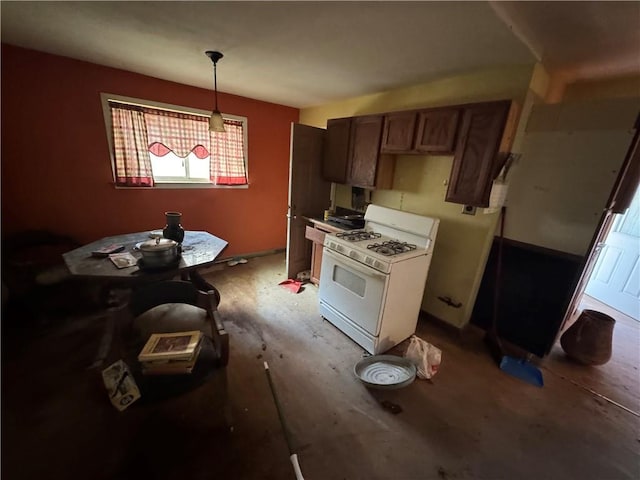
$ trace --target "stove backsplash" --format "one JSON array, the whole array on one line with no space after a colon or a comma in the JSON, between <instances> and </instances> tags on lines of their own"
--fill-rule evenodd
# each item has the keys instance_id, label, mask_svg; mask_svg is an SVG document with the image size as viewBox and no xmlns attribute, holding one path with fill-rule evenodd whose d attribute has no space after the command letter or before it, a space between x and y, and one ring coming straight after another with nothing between
<instances>
[{"instance_id":1,"label":"stove backsplash","mask_svg":"<svg viewBox=\"0 0 640 480\"><path fill-rule=\"evenodd\" d=\"M359 229L364 227L365 222L364 217L364 213L354 210L337 206L334 213L329 215L328 219L346 228L351 229Z\"/></svg>"},{"instance_id":2,"label":"stove backsplash","mask_svg":"<svg viewBox=\"0 0 640 480\"><path fill-rule=\"evenodd\" d=\"M356 211L364 213L367 207L371 202L371 191L363 188L353 186L355 187L351 187L351 205Z\"/></svg>"}]
</instances>

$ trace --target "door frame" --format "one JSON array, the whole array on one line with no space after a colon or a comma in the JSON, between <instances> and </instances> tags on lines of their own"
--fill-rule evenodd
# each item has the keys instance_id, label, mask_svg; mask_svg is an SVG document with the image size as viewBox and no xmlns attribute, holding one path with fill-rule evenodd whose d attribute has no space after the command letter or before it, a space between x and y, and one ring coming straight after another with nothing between
<instances>
[{"instance_id":1,"label":"door frame","mask_svg":"<svg viewBox=\"0 0 640 480\"><path fill-rule=\"evenodd\" d=\"M603 212L585 257L584 266L554 341L549 348L549 350L556 344L563 332L567 330L573 322L571 321L575 314L584 294L586 287L606 238L612 228L615 218L614 214L623 213L629 206L639 185L638 179L640 175L640 114L638 114L634 126L635 132Z\"/></svg>"}]
</instances>

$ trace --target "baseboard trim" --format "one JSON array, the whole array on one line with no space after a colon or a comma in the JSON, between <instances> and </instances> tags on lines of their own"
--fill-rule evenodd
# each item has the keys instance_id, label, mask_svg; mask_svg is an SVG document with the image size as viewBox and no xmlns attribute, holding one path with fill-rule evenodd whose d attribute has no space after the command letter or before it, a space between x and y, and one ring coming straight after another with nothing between
<instances>
[{"instance_id":1,"label":"baseboard trim","mask_svg":"<svg viewBox=\"0 0 640 480\"><path fill-rule=\"evenodd\" d=\"M216 264L225 263L235 258L252 258L264 256L281 253L285 252L287 248L279 248L249 253L234 255L218 259L213 263Z\"/></svg>"},{"instance_id":2,"label":"baseboard trim","mask_svg":"<svg viewBox=\"0 0 640 480\"><path fill-rule=\"evenodd\" d=\"M447 322L440 318L421 309L420 312L419 318L423 319L429 322L437 325L445 330L449 331L451 333L455 333L459 334L463 330Z\"/></svg>"},{"instance_id":3,"label":"baseboard trim","mask_svg":"<svg viewBox=\"0 0 640 480\"><path fill-rule=\"evenodd\" d=\"M468 323L462 327L458 327L438 317L421 309L419 318L436 326L452 337L463 341L467 341L482 338L485 332L481 329L470 323Z\"/></svg>"},{"instance_id":4,"label":"baseboard trim","mask_svg":"<svg viewBox=\"0 0 640 480\"><path fill-rule=\"evenodd\" d=\"M207 267L199 268L198 271L201 275L205 275L212 272L220 270L227 265L224 265L228 262L233 259L245 258L246 259L272 255L282 253L286 251L286 248L277 248L279 249L274 249L255 252L238 255L229 256L222 258L216 259L213 264Z\"/></svg>"}]
</instances>

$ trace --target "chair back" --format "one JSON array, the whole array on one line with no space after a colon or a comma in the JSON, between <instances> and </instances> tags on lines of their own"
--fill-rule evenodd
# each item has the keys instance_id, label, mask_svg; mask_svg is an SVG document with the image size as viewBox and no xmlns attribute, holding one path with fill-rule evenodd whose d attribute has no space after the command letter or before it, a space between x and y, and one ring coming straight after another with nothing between
<instances>
[{"instance_id":1,"label":"chair back","mask_svg":"<svg viewBox=\"0 0 640 480\"><path fill-rule=\"evenodd\" d=\"M210 338L217 353L219 366L224 366L228 365L229 347L229 340L220 315L217 309L220 297L218 291L212 286L206 283L208 291L201 291L193 282L187 281L169 280L143 285L133 290L129 302L128 310L134 318L142 316L146 312L161 305L172 304L185 304L200 308L205 311L211 331ZM180 318L176 318L176 324L179 324ZM177 312L184 312L180 310L176 309ZM162 318L166 320L166 316Z\"/></svg>"}]
</instances>

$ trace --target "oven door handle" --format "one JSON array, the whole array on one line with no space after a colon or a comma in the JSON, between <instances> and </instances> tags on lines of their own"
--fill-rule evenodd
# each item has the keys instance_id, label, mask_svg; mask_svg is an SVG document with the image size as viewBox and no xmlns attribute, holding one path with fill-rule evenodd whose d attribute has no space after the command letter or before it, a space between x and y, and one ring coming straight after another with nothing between
<instances>
[{"instance_id":1,"label":"oven door handle","mask_svg":"<svg viewBox=\"0 0 640 480\"><path fill-rule=\"evenodd\" d=\"M361 273L370 277L378 277L384 279L387 275L383 273L379 272L371 267L367 267L355 261L344 255L339 254L329 249L325 248L322 255L328 255L337 261L347 264L352 270L357 271Z\"/></svg>"}]
</instances>

